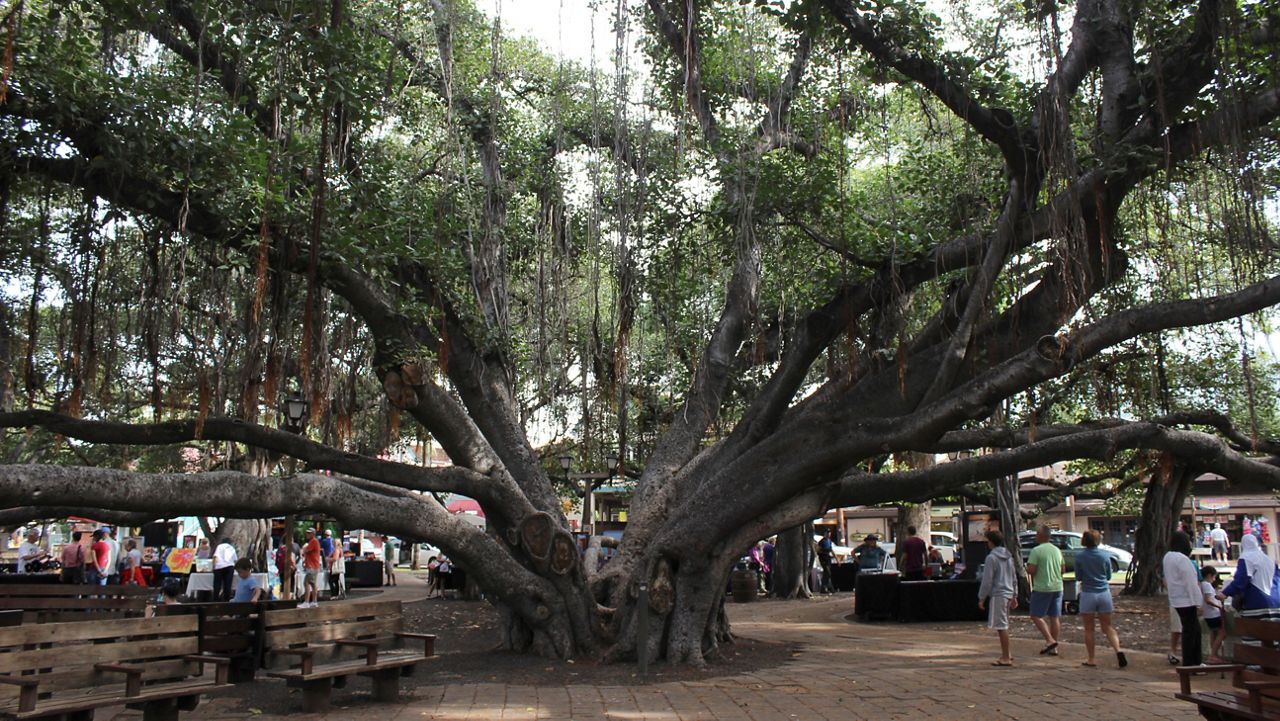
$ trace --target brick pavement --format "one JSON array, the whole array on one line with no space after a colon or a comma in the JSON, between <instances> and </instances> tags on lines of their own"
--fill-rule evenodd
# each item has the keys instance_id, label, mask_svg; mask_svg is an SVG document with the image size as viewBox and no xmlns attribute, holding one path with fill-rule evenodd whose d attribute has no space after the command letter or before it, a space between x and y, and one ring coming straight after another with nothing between
<instances>
[{"instance_id":1,"label":"brick pavement","mask_svg":"<svg viewBox=\"0 0 1280 721\"><path fill-rule=\"evenodd\" d=\"M1014 639L1015 668L993 668L988 663L998 655L994 635L976 623L953 632L926 631L909 625L847 623L842 617L852 609L850 594L807 601L757 603L730 607L735 632L755 638L797 644L801 650L782 666L734 676L647 685L579 685L529 686L494 683L453 683L422 687L397 705L359 701L368 690L358 681L352 684L353 691L335 691L335 704L355 703L319 717L296 713L278 718L233 708L230 699L211 698L185 719L372 721L376 719L460 721L651 721L834 721L908 719L968 720L1089 718L1115 720L1175 719L1189 721L1198 717L1192 705L1174 700L1175 676L1161 655L1132 651L1130 667L1122 672L1111 664L1092 669L1080 667L1084 648L1065 644L1059 658L1038 657L1039 642ZM138 718L136 711L116 714L117 721ZM1215 677L1197 686L1226 685Z\"/></svg>"}]
</instances>

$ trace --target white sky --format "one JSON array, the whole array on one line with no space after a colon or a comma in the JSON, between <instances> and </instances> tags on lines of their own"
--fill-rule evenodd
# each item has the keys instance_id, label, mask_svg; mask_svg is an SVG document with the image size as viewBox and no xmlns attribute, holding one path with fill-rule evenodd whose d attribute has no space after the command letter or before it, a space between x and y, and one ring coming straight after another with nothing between
<instances>
[{"instance_id":1,"label":"white sky","mask_svg":"<svg viewBox=\"0 0 1280 721\"><path fill-rule=\"evenodd\" d=\"M540 45L552 53L587 66L592 62L594 41L594 56L597 66L603 69L612 69L616 38L613 21L618 4L617 0L491 0L487 10L492 17L500 17L505 29L537 40ZM623 0L624 6L630 6L629 0Z\"/></svg>"}]
</instances>

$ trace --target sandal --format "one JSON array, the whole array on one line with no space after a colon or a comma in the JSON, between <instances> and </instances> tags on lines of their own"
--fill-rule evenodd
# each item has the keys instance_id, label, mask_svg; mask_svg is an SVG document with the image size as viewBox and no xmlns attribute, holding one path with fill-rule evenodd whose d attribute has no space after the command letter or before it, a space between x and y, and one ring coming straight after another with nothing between
<instances>
[{"instance_id":1,"label":"sandal","mask_svg":"<svg viewBox=\"0 0 1280 721\"><path fill-rule=\"evenodd\" d=\"M1053 642L1044 647L1039 653L1042 655L1057 655L1058 642Z\"/></svg>"},{"instance_id":2,"label":"sandal","mask_svg":"<svg viewBox=\"0 0 1280 721\"><path fill-rule=\"evenodd\" d=\"M1180 659L1172 654L1169 654L1167 657L1168 663L1171 665L1178 665L1182 662Z\"/></svg>"},{"instance_id":3,"label":"sandal","mask_svg":"<svg viewBox=\"0 0 1280 721\"><path fill-rule=\"evenodd\" d=\"M1119 668L1125 668L1128 664L1126 656L1124 652L1116 652L1117 660Z\"/></svg>"},{"instance_id":4,"label":"sandal","mask_svg":"<svg viewBox=\"0 0 1280 721\"><path fill-rule=\"evenodd\" d=\"M991 662L991 666L1002 667L1011 667L1014 665L1011 661L1007 662L1000 660L996 660L998 661Z\"/></svg>"},{"instance_id":5,"label":"sandal","mask_svg":"<svg viewBox=\"0 0 1280 721\"><path fill-rule=\"evenodd\" d=\"M1086 661L1081 663L1082 666L1089 667L1095 667L1098 665L1094 662L1092 662Z\"/></svg>"}]
</instances>

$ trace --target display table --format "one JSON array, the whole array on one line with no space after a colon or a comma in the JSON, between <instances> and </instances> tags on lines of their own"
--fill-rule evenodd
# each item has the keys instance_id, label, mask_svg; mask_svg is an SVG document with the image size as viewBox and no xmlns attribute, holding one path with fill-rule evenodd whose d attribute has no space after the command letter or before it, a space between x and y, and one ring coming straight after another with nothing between
<instances>
[{"instance_id":1,"label":"display table","mask_svg":"<svg viewBox=\"0 0 1280 721\"><path fill-rule=\"evenodd\" d=\"M47 573L22 574L13 573L5 574L0 574L0 584L26 585L33 584L56 584L60 582L60 574L56 572Z\"/></svg>"},{"instance_id":2,"label":"display table","mask_svg":"<svg viewBox=\"0 0 1280 721\"><path fill-rule=\"evenodd\" d=\"M981 620L986 619L986 612L978 607L977 592L980 584L978 580L902 581L898 574L881 574L863 573L856 580L855 612L861 621L883 618L907 622L933 622Z\"/></svg>"},{"instance_id":3,"label":"display table","mask_svg":"<svg viewBox=\"0 0 1280 721\"><path fill-rule=\"evenodd\" d=\"M382 587L384 578L384 565L382 560L349 560L345 562L346 587Z\"/></svg>"},{"instance_id":4,"label":"display table","mask_svg":"<svg viewBox=\"0 0 1280 721\"><path fill-rule=\"evenodd\" d=\"M185 594L189 597L195 598L195 594L201 591L213 591L213 573L193 573L189 576ZM253 577L258 581L260 587L265 589L269 587L270 576L265 573L253 573ZM232 592L238 587L240 579L239 574L232 574Z\"/></svg>"}]
</instances>

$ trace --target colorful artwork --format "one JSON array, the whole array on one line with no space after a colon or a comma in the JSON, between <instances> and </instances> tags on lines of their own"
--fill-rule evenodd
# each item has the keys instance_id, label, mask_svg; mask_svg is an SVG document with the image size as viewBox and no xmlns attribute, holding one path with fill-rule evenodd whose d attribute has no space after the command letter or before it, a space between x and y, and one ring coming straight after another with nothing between
<instances>
[{"instance_id":1,"label":"colorful artwork","mask_svg":"<svg viewBox=\"0 0 1280 721\"><path fill-rule=\"evenodd\" d=\"M196 559L196 550L192 548L181 548L179 549L172 549L165 558L164 564L169 573L184 574L191 572L192 566Z\"/></svg>"}]
</instances>

